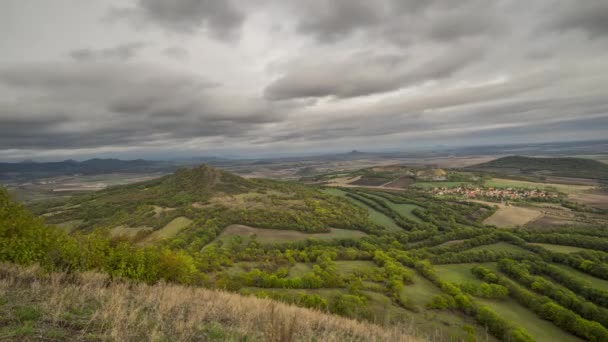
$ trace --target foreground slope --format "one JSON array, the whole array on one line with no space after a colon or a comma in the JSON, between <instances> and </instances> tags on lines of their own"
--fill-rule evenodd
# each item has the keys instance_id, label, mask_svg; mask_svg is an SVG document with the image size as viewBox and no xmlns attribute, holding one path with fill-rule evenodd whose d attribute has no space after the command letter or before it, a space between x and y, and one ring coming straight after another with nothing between
<instances>
[{"instance_id":1,"label":"foreground slope","mask_svg":"<svg viewBox=\"0 0 608 342\"><path fill-rule=\"evenodd\" d=\"M242 296L219 291L165 284L149 285L109 280L106 275L91 272L75 274L57 273L46 274L36 266L26 268L4 263L0 267L0 339L12 341L56 340L88 340L136 341L151 340L194 341L208 340L251 341L413 341L418 340L408 335L405 329L387 328L276 302L271 300Z\"/></svg>"}]
</instances>

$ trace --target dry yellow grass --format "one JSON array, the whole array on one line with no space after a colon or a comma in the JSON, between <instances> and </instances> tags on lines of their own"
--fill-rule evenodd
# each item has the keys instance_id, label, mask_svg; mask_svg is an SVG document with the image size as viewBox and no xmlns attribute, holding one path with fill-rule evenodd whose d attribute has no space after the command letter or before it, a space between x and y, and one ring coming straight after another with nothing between
<instances>
[{"instance_id":1,"label":"dry yellow grass","mask_svg":"<svg viewBox=\"0 0 608 342\"><path fill-rule=\"evenodd\" d=\"M487 225L494 225L501 228L513 228L518 226L522 226L528 223L543 217L543 211L529 207L522 207L500 203L490 202L478 200L471 200L469 201L490 206L497 206L498 210L482 222Z\"/></svg>"},{"instance_id":2,"label":"dry yellow grass","mask_svg":"<svg viewBox=\"0 0 608 342\"><path fill-rule=\"evenodd\" d=\"M532 221L540 218L544 214L540 211L535 209L529 208L502 205L495 213L484 221L484 224L497 226L503 228L513 228L518 226L522 226Z\"/></svg>"},{"instance_id":3,"label":"dry yellow grass","mask_svg":"<svg viewBox=\"0 0 608 342\"><path fill-rule=\"evenodd\" d=\"M45 274L37 267L25 268L6 263L0 265L0 327L5 323L18 322L19 312L24 312L23 307L39 313L27 329L5 327L0 329L0 336L3 340L22 341L47 340L160 341L206 341L211 340L246 341L415 341L419 339L409 335L407 327L383 327L284 304L270 300L247 297L220 291L166 284L149 285L122 281L111 281L107 276L96 273L69 274L61 273Z\"/></svg>"}]
</instances>

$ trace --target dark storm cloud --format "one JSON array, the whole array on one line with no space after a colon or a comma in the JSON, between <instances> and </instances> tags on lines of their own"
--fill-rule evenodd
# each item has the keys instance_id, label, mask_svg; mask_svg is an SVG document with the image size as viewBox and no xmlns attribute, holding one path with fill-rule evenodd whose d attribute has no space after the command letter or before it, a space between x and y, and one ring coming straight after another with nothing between
<instances>
[{"instance_id":1,"label":"dark storm cloud","mask_svg":"<svg viewBox=\"0 0 608 342\"><path fill-rule=\"evenodd\" d=\"M419 64L408 63L408 57L404 55L382 55L356 54L334 61L323 60L311 65L308 61L296 61L289 64L284 75L269 85L265 90L265 96L270 99L279 100L312 97L335 96L341 98L356 97L395 90L405 86L432 80L447 78L478 59L482 53L479 49L462 46L446 51Z\"/></svg>"},{"instance_id":2,"label":"dark storm cloud","mask_svg":"<svg viewBox=\"0 0 608 342\"><path fill-rule=\"evenodd\" d=\"M134 7L114 10L109 16L116 18L123 18L149 24L154 24L170 31L184 33L195 33L200 30L206 31L213 36L220 39L229 39L237 35L246 16L229 0L218 1L214 0L139 0Z\"/></svg>"},{"instance_id":3,"label":"dark storm cloud","mask_svg":"<svg viewBox=\"0 0 608 342\"><path fill-rule=\"evenodd\" d=\"M0 106L0 148L65 148L110 146L140 144L165 140L176 141L215 136L244 136L261 124L278 121L282 118L263 100L230 92L217 84L189 73L181 73L144 65L97 63L93 65L81 64L67 64L29 65L0 69L0 86L19 96L15 104Z\"/></svg>"},{"instance_id":4,"label":"dark storm cloud","mask_svg":"<svg viewBox=\"0 0 608 342\"><path fill-rule=\"evenodd\" d=\"M115 47L102 49L93 49L89 48L81 49L77 49L70 52L70 56L77 61L88 61L111 60L116 60L125 61L130 59L140 52L146 45L144 42L132 42L130 43L122 44Z\"/></svg>"},{"instance_id":5,"label":"dark storm cloud","mask_svg":"<svg viewBox=\"0 0 608 342\"><path fill-rule=\"evenodd\" d=\"M393 0L366 1L362 0L313 0L294 2L294 15L298 18L297 27L301 33L310 34L322 42L331 43L361 33L377 39L384 39L400 45L408 45L414 41L424 38L442 41L452 41L467 37L495 34L502 31L506 23L502 20L498 2L490 2L479 0L467 0L455 2L441 1Z\"/></svg>"},{"instance_id":6,"label":"dark storm cloud","mask_svg":"<svg viewBox=\"0 0 608 342\"><path fill-rule=\"evenodd\" d=\"M558 31L581 30L593 38L605 37L608 33L608 2L603 0L590 0L586 1L567 1L557 8L552 10L550 18L545 24L545 28Z\"/></svg>"}]
</instances>

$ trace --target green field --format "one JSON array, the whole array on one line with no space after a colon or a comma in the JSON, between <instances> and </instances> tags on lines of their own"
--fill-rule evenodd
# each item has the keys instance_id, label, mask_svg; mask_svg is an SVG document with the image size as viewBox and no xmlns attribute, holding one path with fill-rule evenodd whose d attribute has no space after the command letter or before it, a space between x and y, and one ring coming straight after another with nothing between
<instances>
[{"instance_id":1,"label":"green field","mask_svg":"<svg viewBox=\"0 0 608 342\"><path fill-rule=\"evenodd\" d=\"M456 182L444 181L441 181L437 182L417 182L413 184L410 185L410 187L420 188L424 189L441 188L454 188L459 187L465 185L469 185L472 183L464 182Z\"/></svg>"},{"instance_id":2,"label":"green field","mask_svg":"<svg viewBox=\"0 0 608 342\"><path fill-rule=\"evenodd\" d=\"M255 237L256 241L262 244L267 244L291 242L312 239L322 241L328 241L338 239L347 239L358 238L368 235L362 231L332 228L326 233L305 233L293 230L259 228L240 225L232 225L227 227L215 241L216 242L221 241L226 244L231 243L234 237L239 236L243 244L248 243L251 239Z\"/></svg>"},{"instance_id":3,"label":"green field","mask_svg":"<svg viewBox=\"0 0 608 342\"><path fill-rule=\"evenodd\" d=\"M429 302L431 301L432 297L438 294L441 294L441 290L428 280L422 277L418 273L413 272L413 284L405 285L401 293L403 297L410 299L415 305L421 309L424 309Z\"/></svg>"},{"instance_id":4,"label":"green field","mask_svg":"<svg viewBox=\"0 0 608 342\"><path fill-rule=\"evenodd\" d=\"M370 272L379 267L375 263L371 261L359 260L354 261L336 261L337 272L342 275L346 275L351 274L357 271L364 272Z\"/></svg>"},{"instance_id":5,"label":"green field","mask_svg":"<svg viewBox=\"0 0 608 342\"><path fill-rule=\"evenodd\" d=\"M571 246L560 245L541 243L530 243L530 245L534 245L539 246L551 251L559 253L574 253L582 251L589 251L589 249Z\"/></svg>"},{"instance_id":6,"label":"green field","mask_svg":"<svg viewBox=\"0 0 608 342\"><path fill-rule=\"evenodd\" d=\"M499 242L494 244L484 245L479 246L466 250L469 251L475 251L484 250L495 251L518 252L523 252L532 253L528 251L517 246L504 242Z\"/></svg>"},{"instance_id":7,"label":"green field","mask_svg":"<svg viewBox=\"0 0 608 342\"><path fill-rule=\"evenodd\" d=\"M505 319L525 329L536 341L543 342L552 342L581 341L581 339L567 333L554 325L550 322L540 318L531 311L511 299L505 300L494 300L475 298L476 302L486 305Z\"/></svg>"},{"instance_id":8,"label":"green field","mask_svg":"<svg viewBox=\"0 0 608 342\"><path fill-rule=\"evenodd\" d=\"M164 239L171 238L175 236L182 230L188 226L191 222L193 221L185 217L177 217L170 222L162 228L153 232L147 239L147 240L151 241L160 239Z\"/></svg>"},{"instance_id":9,"label":"green field","mask_svg":"<svg viewBox=\"0 0 608 342\"><path fill-rule=\"evenodd\" d=\"M466 283L473 283L478 284L482 282L472 274L471 270L474 266L481 265L488 268L493 268L497 267L495 263L466 263L464 264L455 264L435 265L435 269L440 278L445 281L452 282L459 284Z\"/></svg>"},{"instance_id":10,"label":"green field","mask_svg":"<svg viewBox=\"0 0 608 342\"><path fill-rule=\"evenodd\" d=\"M397 226L395 222L391 218L361 202L354 199L350 197L346 196L346 192L338 189L332 188L322 189L324 193L345 198L355 204L368 210L370 220L390 230L395 231L404 231L401 227Z\"/></svg>"},{"instance_id":11,"label":"green field","mask_svg":"<svg viewBox=\"0 0 608 342\"><path fill-rule=\"evenodd\" d=\"M298 262L289 268L288 277L294 278L299 277L301 277L308 273L312 271L312 268L310 264L302 263Z\"/></svg>"},{"instance_id":12,"label":"green field","mask_svg":"<svg viewBox=\"0 0 608 342\"><path fill-rule=\"evenodd\" d=\"M402 204L394 203L387 199L380 196L373 195L369 194L372 196L383 201L394 211L407 218L412 220L416 222L423 222L417 216L413 214L413 209L424 209L418 205L412 204Z\"/></svg>"}]
</instances>

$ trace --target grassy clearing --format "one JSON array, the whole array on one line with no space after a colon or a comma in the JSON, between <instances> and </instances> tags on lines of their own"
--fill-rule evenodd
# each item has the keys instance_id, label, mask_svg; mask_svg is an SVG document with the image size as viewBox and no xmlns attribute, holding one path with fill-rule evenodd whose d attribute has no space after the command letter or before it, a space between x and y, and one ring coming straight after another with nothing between
<instances>
[{"instance_id":1,"label":"grassy clearing","mask_svg":"<svg viewBox=\"0 0 608 342\"><path fill-rule=\"evenodd\" d=\"M476 298L475 301L488 306L503 318L523 328L537 341L541 342L545 341L550 342L558 341L562 342L571 341L582 341L576 337L567 333L551 323L538 317L531 311L512 300L493 300Z\"/></svg>"},{"instance_id":2,"label":"grassy clearing","mask_svg":"<svg viewBox=\"0 0 608 342\"><path fill-rule=\"evenodd\" d=\"M581 280L587 282L591 286L595 288L600 289L608 290L608 280L597 278L572 268L565 265L554 263L553 265L559 268L575 277L579 278Z\"/></svg>"},{"instance_id":3,"label":"grassy clearing","mask_svg":"<svg viewBox=\"0 0 608 342\"><path fill-rule=\"evenodd\" d=\"M517 252L521 252L532 253L528 251L517 246L504 242L499 242L493 244L478 246L470 249L467 251L478 251L483 250L496 251Z\"/></svg>"},{"instance_id":4,"label":"grassy clearing","mask_svg":"<svg viewBox=\"0 0 608 342\"><path fill-rule=\"evenodd\" d=\"M446 188L454 188L459 187L465 185L469 185L472 183L464 182L456 182L445 181L441 181L437 182L417 182L409 186L412 187L424 189L441 188L445 187Z\"/></svg>"},{"instance_id":5,"label":"grassy clearing","mask_svg":"<svg viewBox=\"0 0 608 342\"><path fill-rule=\"evenodd\" d=\"M289 268L289 270L288 277L293 278L297 277L301 277L308 273L312 271L312 269L311 265L304 263L295 263L294 265Z\"/></svg>"},{"instance_id":6,"label":"grassy clearing","mask_svg":"<svg viewBox=\"0 0 608 342\"><path fill-rule=\"evenodd\" d=\"M159 240L162 239L171 238L175 236L182 230L188 226L191 222L193 221L185 217L177 217L171 221L166 225L162 228L153 232L147 239L149 241Z\"/></svg>"},{"instance_id":7,"label":"grassy clearing","mask_svg":"<svg viewBox=\"0 0 608 342\"><path fill-rule=\"evenodd\" d=\"M424 309L429 302L431 301L432 297L438 294L441 294L441 291L433 284L428 280L422 277L416 273L414 273L412 278L413 280L413 284L405 285L401 293L403 297L409 298L415 305L421 309Z\"/></svg>"},{"instance_id":8,"label":"grassy clearing","mask_svg":"<svg viewBox=\"0 0 608 342\"><path fill-rule=\"evenodd\" d=\"M112 228L110 231L111 236L116 237L116 236L120 236L135 237L139 232L146 231L150 231L154 230L150 227L144 227L146 226L138 227L130 227L122 225Z\"/></svg>"},{"instance_id":9,"label":"grassy clearing","mask_svg":"<svg viewBox=\"0 0 608 342\"><path fill-rule=\"evenodd\" d=\"M471 273L471 268L475 266L481 264L473 263L467 263L465 264L455 264L435 265L434 267L437 273L441 279L445 281L452 282L460 284L465 283L473 283L478 284L482 281L478 279Z\"/></svg>"},{"instance_id":10,"label":"grassy clearing","mask_svg":"<svg viewBox=\"0 0 608 342\"><path fill-rule=\"evenodd\" d=\"M254 269L262 267L263 264L259 262L246 261L242 261L232 265L231 267L226 268L227 273L231 275L237 275L243 273L248 272Z\"/></svg>"},{"instance_id":11,"label":"grassy clearing","mask_svg":"<svg viewBox=\"0 0 608 342\"><path fill-rule=\"evenodd\" d=\"M424 209L418 205L412 204L399 204L391 202L391 201L379 196L371 195L372 196L383 201L394 211L402 215L402 216L412 220L416 222L423 222L417 216L413 214L413 209Z\"/></svg>"},{"instance_id":12,"label":"grassy clearing","mask_svg":"<svg viewBox=\"0 0 608 342\"><path fill-rule=\"evenodd\" d=\"M244 244L255 238L257 242L264 244L281 243L306 240L309 239L323 240L325 241L337 239L359 238L368 235L361 231L331 228L329 233L307 233L291 230L270 229L250 227L243 225L231 225L226 228L216 240L225 243L229 243L236 236L240 236Z\"/></svg>"},{"instance_id":13,"label":"grassy clearing","mask_svg":"<svg viewBox=\"0 0 608 342\"><path fill-rule=\"evenodd\" d=\"M284 304L275 301L242 296L226 292L167 284L147 285L142 283L114 282L105 275L92 273L60 274L44 275L39 268L24 268L0 263L0 271L3 275L0 285L1 298L0 307L0 338L11 341L70 340L105 341L145 341L149 340L168 341L314 341L416 341L407 325L383 327Z\"/></svg>"},{"instance_id":14,"label":"grassy clearing","mask_svg":"<svg viewBox=\"0 0 608 342\"><path fill-rule=\"evenodd\" d=\"M74 231L83 221L84 220L71 220L69 221L57 224L55 226L63 230L68 233L70 233Z\"/></svg>"},{"instance_id":15,"label":"grassy clearing","mask_svg":"<svg viewBox=\"0 0 608 342\"><path fill-rule=\"evenodd\" d=\"M338 189L329 188L331 189L324 189L322 190L324 193L345 198L355 204L368 210L370 220L390 230L395 231L404 231L401 227L397 226L395 222L389 217L380 212L379 212L363 203L345 195L348 193Z\"/></svg>"},{"instance_id":16,"label":"grassy clearing","mask_svg":"<svg viewBox=\"0 0 608 342\"><path fill-rule=\"evenodd\" d=\"M584 192L594 188L593 186L585 185L571 185L567 184L547 183L540 183L516 180L498 178L494 178L489 180L485 181L484 185L488 187L503 188L514 188L535 189L539 189L547 191L556 190L564 193L571 194L575 194Z\"/></svg>"},{"instance_id":17,"label":"grassy clearing","mask_svg":"<svg viewBox=\"0 0 608 342\"><path fill-rule=\"evenodd\" d=\"M358 271L363 272L370 272L379 267L371 261L360 261L336 261L336 266L338 273L342 275L346 275L354 273Z\"/></svg>"},{"instance_id":18,"label":"grassy clearing","mask_svg":"<svg viewBox=\"0 0 608 342\"><path fill-rule=\"evenodd\" d=\"M561 253L573 253L583 251L589 251L589 249L571 246L560 245L541 243L530 243L530 245L534 245L539 246L551 251Z\"/></svg>"}]
</instances>

